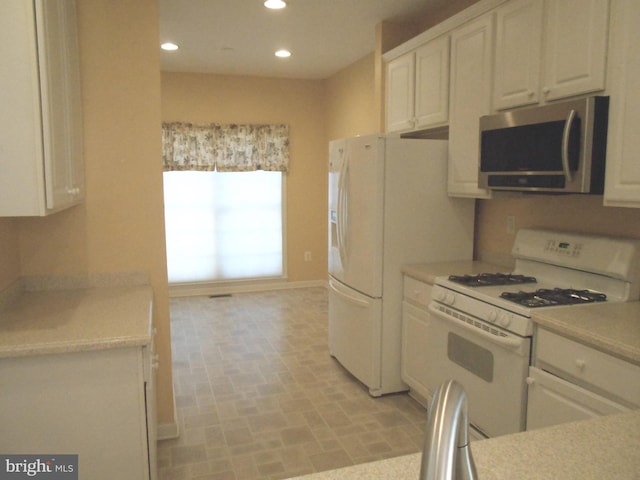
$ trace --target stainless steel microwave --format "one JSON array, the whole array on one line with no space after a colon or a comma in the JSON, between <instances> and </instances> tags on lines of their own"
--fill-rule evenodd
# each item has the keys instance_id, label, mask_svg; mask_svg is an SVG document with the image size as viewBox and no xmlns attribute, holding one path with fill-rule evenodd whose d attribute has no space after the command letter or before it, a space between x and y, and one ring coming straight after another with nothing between
<instances>
[{"instance_id":1,"label":"stainless steel microwave","mask_svg":"<svg viewBox=\"0 0 640 480\"><path fill-rule=\"evenodd\" d=\"M480 117L480 160L478 181L480 187L501 190L570 193L603 193L609 97L593 96L586 98Z\"/></svg>"}]
</instances>

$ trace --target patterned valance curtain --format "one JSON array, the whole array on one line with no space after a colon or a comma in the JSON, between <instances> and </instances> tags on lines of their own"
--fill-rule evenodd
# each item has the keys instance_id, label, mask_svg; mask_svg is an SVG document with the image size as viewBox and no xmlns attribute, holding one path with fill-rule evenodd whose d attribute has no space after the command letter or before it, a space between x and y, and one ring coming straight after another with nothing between
<instances>
[{"instance_id":1,"label":"patterned valance curtain","mask_svg":"<svg viewBox=\"0 0 640 480\"><path fill-rule=\"evenodd\" d=\"M163 166L165 171L179 170L220 171L248 171L261 170L286 172L288 170L289 156L288 125L253 125L219 124L197 125L174 122L162 124Z\"/></svg>"}]
</instances>

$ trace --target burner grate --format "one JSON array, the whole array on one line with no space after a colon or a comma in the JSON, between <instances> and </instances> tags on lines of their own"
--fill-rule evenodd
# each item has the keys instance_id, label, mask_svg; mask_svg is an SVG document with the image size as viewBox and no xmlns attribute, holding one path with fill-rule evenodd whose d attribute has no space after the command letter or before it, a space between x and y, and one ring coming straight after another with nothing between
<instances>
[{"instance_id":1,"label":"burner grate","mask_svg":"<svg viewBox=\"0 0 640 480\"><path fill-rule=\"evenodd\" d=\"M535 277L514 274L492 273L482 273L475 275L452 275L447 278L451 281L471 287L492 286L513 285L531 283L536 283L537 281Z\"/></svg>"},{"instance_id":2,"label":"burner grate","mask_svg":"<svg viewBox=\"0 0 640 480\"><path fill-rule=\"evenodd\" d=\"M502 292L501 297L529 308L535 308L548 306L567 305L589 303L606 301L607 298L605 294L587 290L565 289L556 288L554 289L539 289L533 292L527 292L521 291L516 293L512 292Z\"/></svg>"}]
</instances>

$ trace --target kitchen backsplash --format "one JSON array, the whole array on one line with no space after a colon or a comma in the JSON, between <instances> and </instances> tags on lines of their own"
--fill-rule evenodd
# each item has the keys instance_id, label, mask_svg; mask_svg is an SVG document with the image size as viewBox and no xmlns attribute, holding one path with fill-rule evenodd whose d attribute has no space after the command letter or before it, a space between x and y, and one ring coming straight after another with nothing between
<instances>
[{"instance_id":1,"label":"kitchen backsplash","mask_svg":"<svg viewBox=\"0 0 640 480\"><path fill-rule=\"evenodd\" d=\"M521 228L534 227L565 231L627 237L640 239L640 209L606 207L602 205L602 196L594 195L540 195L505 193L496 195L491 200L478 200L476 247L476 255L479 260L506 265L511 265L510 256L511 250L516 231Z\"/></svg>"}]
</instances>

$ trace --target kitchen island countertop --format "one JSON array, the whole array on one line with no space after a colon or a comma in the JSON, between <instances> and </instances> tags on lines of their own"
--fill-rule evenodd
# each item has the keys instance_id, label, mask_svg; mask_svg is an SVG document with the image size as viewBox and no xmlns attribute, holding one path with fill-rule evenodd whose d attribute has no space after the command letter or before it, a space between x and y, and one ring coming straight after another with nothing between
<instances>
[{"instance_id":1,"label":"kitchen island countertop","mask_svg":"<svg viewBox=\"0 0 640 480\"><path fill-rule=\"evenodd\" d=\"M0 358L57 353L66 353L82 351L146 345L151 343L152 335L151 307L152 303L152 287L139 285L47 291L24 292L14 301L0 310Z\"/></svg>"},{"instance_id":2,"label":"kitchen island countertop","mask_svg":"<svg viewBox=\"0 0 640 480\"><path fill-rule=\"evenodd\" d=\"M614 415L558 425L533 431L502 436L471 443L471 450L476 464L479 480L549 480L553 479L572 480L599 480L606 479L627 480L638 479L640 470L640 410L628 413ZM297 477L298 480L352 480L419 479L421 454L414 454L380 461Z\"/></svg>"}]
</instances>

